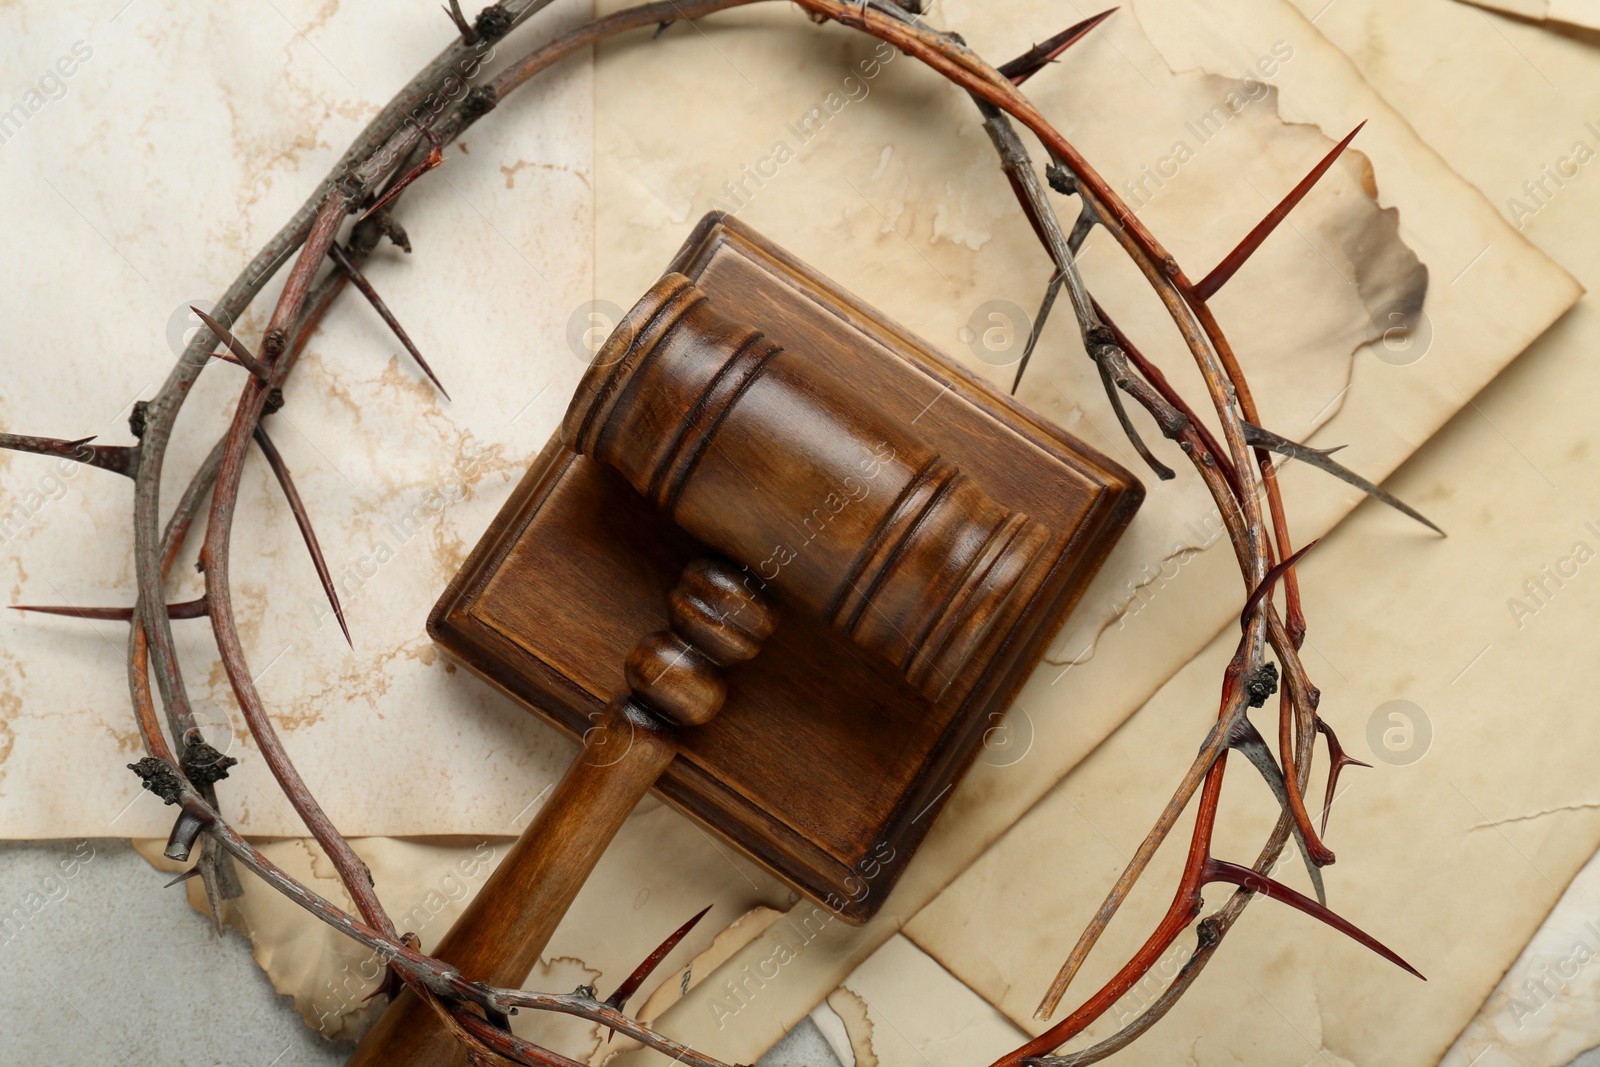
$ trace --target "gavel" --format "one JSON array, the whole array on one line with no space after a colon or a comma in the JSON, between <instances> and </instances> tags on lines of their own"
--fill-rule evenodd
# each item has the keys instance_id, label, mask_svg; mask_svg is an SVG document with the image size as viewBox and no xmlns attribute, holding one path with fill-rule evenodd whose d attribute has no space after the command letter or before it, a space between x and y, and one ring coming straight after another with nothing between
<instances>
[{"instance_id":1,"label":"gavel","mask_svg":"<svg viewBox=\"0 0 1600 1067\"><path fill-rule=\"evenodd\" d=\"M717 717L727 695L726 671L754 658L784 615L818 619L892 671L921 699L935 703L975 683L968 663L1009 630L1040 585L1037 570L1053 566L1049 529L1022 512L996 503L977 481L899 422L876 413L866 383L842 379L822 362L721 311L693 279L668 272L624 318L592 360L561 425L563 444L609 468L710 553L689 563L667 598L668 628L642 636L625 660L626 692L615 697L542 808L434 952L469 978L499 986L520 986L616 831L679 753L680 739ZM465 1056L434 1014L406 990L391 1005L348 1062L359 1067L462 1064Z\"/></svg>"}]
</instances>

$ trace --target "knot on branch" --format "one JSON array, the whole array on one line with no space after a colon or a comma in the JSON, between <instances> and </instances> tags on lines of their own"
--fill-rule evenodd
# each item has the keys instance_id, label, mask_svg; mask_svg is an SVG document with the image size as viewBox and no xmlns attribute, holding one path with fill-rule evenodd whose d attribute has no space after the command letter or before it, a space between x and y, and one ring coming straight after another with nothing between
<instances>
[{"instance_id":1,"label":"knot on branch","mask_svg":"<svg viewBox=\"0 0 1600 1067\"><path fill-rule=\"evenodd\" d=\"M463 99L462 108L463 113L468 120L474 120L493 110L498 102L497 94L490 85L472 87ZM406 251L411 251L407 243Z\"/></svg>"},{"instance_id":2,"label":"knot on branch","mask_svg":"<svg viewBox=\"0 0 1600 1067\"><path fill-rule=\"evenodd\" d=\"M189 743L182 759L184 772L194 785L203 788L228 777L229 768L236 765L239 761L222 753L203 740L196 740Z\"/></svg>"},{"instance_id":3,"label":"knot on branch","mask_svg":"<svg viewBox=\"0 0 1600 1067\"><path fill-rule=\"evenodd\" d=\"M1164 436L1173 440L1180 440L1181 436L1190 426L1190 422L1187 416L1180 410L1170 405L1165 405L1155 416ZM1184 451L1189 452L1188 448L1185 444Z\"/></svg>"},{"instance_id":4,"label":"knot on branch","mask_svg":"<svg viewBox=\"0 0 1600 1067\"><path fill-rule=\"evenodd\" d=\"M1053 190L1063 195L1074 195L1077 191L1077 184L1074 175L1062 164L1058 162L1052 162L1046 166L1046 174L1047 182Z\"/></svg>"},{"instance_id":5,"label":"knot on branch","mask_svg":"<svg viewBox=\"0 0 1600 1067\"><path fill-rule=\"evenodd\" d=\"M1084 341L1096 351L1097 359L1100 354L1099 350L1119 348L1115 332L1102 323L1089 328L1084 334Z\"/></svg>"},{"instance_id":6,"label":"knot on branch","mask_svg":"<svg viewBox=\"0 0 1600 1067\"><path fill-rule=\"evenodd\" d=\"M1211 948L1217 945L1221 939L1220 925L1215 916L1204 918L1197 926L1197 933L1198 943L1201 948Z\"/></svg>"},{"instance_id":7,"label":"knot on branch","mask_svg":"<svg viewBox=\"0 0 1600 1067\"><path fill-rule=\"evenodd\" d=\"M344 198L347 202L354 203L362 196L365 190L365 183L355 172L347 170L339 175L332 183L334 187Z\"/></svg>"},{"instance_id":8,"label":"knot on branch","mask_svg":"<svg viewBox=\"0 0 1600 1067\"><path fill-rule=\"evenodd\" d=\"M1264 663L1253 672L1246 684L1247 702L1250 707L1257 708L1263 706L1267 699L1277 691L1279 678L1276 664L1270 661Z\"/></svg>"},{"instance_id":9,"label":"knot on branch","mask_svg":"<svg viewBox=\"0 0 1600 1067\"><path fill-rule=\"evenodd\" d=\"M514 18L499 2L482 10L476 17L474 28L479 37L492 43L504 37L513 28Z\"/></svg>"},{"instance_id":10,"label":"knot on branch","mask_svg":"<svg viewBox=\"0 0 1600 1067\"><path fill-rule=\"evenodd\" d=\"M156 794L167 804L177 804L182 796L183 782L177 771L167 761L151 756L145 756L135 763L127 764L128 768L140 777L144 788Z\"/></svg>"},{"instance_id":11,"label":"knot on branch","mask_svg":"<svg viewBox=\"0 0 1600 1067\"><path fill-rule=\"evenodd\" d=\"M384 212L377 219L378 228L382 235L388 238L390 242L408 255L413 251L407 232L388 212ZM471 92L467 99L471 100ZM489 95L494 95L489 90Z\"/></svg>"},{"instance_id":12,"label":"knot on branch","mask_svg":"<svg viewBox=\"0 0 1600 1067\"><path fill-rule=\"evenodd\" d=\"M129 428L135 438L142 439L147 423L148 402L141 400L135 402L129 416Z\"/></svg>"},{"instance_id":13,"label":"knot on branch","mask_svg":"<svg viewBox=\"0 0 1600 1067\"><path fill-rule=\"evenodd\" d=\"M264 402L263 414L272 415L283 408L285 400L281 387L273 387L268 392Z\"/></svg>"}]
</instances>

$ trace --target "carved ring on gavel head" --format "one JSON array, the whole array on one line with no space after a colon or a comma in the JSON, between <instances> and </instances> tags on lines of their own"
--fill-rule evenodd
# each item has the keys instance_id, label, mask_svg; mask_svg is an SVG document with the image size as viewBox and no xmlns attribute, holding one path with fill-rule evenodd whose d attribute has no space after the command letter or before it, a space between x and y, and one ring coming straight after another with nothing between
<instances>
[{"instance_id":1,"label":"carved ring on gavel head","mask_svg":"<svg viewBox=\"0 0 1600 1067\"><path fill-rule=\"evenodd\" d=\"M667 274L650 289L607 340L578 388L561 429L566 444L611 466L690 534L744 566L744 581L773 589L895 666L923 697L937 700L981 643L1050 536L1042 524L996 503L968 476L908 431L875 415L815 361L720 313L694 283L681 274Z\"/></svg>"}]
</instances>

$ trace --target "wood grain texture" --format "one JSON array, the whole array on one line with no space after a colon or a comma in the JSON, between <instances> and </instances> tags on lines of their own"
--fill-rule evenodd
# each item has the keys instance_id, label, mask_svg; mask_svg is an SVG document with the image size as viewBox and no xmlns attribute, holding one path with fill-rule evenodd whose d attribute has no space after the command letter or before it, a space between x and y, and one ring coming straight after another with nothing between
<instances>
[{"instance_id":1,"label":"wood grain texture","mask_svg":"<svg viewBox=\"0 0 1600 1067\"><path fill-rule=\"evenodd\" d=\"M729 217L704 219L668 269L693 283L722 317L782 349L788 394L811 389L806 424L835 427L853 418L870 448L893 433L915 438L921 462L903 486L962 481L941 467L956 469L999 514L1025 516L1045 534L998 615L972 643L960 673L932 700L908 676L916 652L962 636L910 635L900 657L861 646L837 621L859 591L815 602L828 574L776 586L783 623L757 657L726 670L727 694L718 718L687 733L657 786L663 796L850 921L864 921L877 911L946 799L1143 498L1142 489L1126 471L973 376ZM576 735L625 683L623 661L639 636L668 626L667 594L684 565L706 549L629 482L636 481L704 534L739 533L766 518L727 511L727 501L760 500L761 487L794 480L755 431L788 434L786 409L776 399L747 419L745 437L712 434L706 452L725 452L715 504L688 504L711 469L696 465L687 482L675 478L686 441L714 423L659 408L659 435L637 453L627 476L552 439L429 617L430 633L467 666ZM798 527L779 532L797 559L834 551L854 565L847 538L828 543L832 507L803 500ZM965 552L968 564L950 577L951 589L984 565L982 546L948 546L931 537L923 549L938 558L905 557L912 572L938 573L938 559ZM946 599L910 584L895 610L958 627L968 615L936 610ZM958 506L944 530L989 530L990 560L1006 542L992 522L964 522ZM819 468L839 471L826 450L840 440L817 441ZM829 509L828 524L804 521L819 505ZM635 397L637 418L652 410L648 398ZM742 493L719 487L749 476ZM717 399L710 385L692 394Z\"/></svg>"},{"instance_id":2,"label":"wood grain texture","mask_svg":"<svg viewBox=\"0 0 1600 1067\"><path fill-rule=\"evenodd\" d=\"M613 701L602 721L589 732L583 749L536 816L433 952L458 967L465 977L499 986L521 986L565 913L617 830L677 753L676 736L626 696ZM350 1067L436 1067L465 1062L465 1053L429 1008L407 989L390 1005L347 1062Z\"/></svg>"},{"instance_id":3,"label":"wood grain texture","mask_svg":"<svg viewBox=\"0 0 1600 1067\"><path fill-rule=\"evenodd\" d=\"M628 655L626 671L632 694L615 698L585 735L583 748L537 814L433 952L471 979L497 986L520 987L617 831L678 752L679 727L702 724L717 716L726 691L719 664L752 657L776 625L776 613L765 595L747 588L727 560L692 560L668 597L674 618L686 625L645 635ZM465 1054L433 1010L406 989L387 1010L347 1062L358 1067L439 1067L466 1063Z\"/></svg>"}]
</instances>

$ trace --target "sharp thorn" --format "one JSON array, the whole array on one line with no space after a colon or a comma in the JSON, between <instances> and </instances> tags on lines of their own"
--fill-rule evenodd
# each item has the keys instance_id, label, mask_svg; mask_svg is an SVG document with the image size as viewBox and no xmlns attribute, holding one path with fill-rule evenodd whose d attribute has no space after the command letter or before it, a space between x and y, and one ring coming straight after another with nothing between
<instances>
[{"instance_id":1,"label":"sharp thorn","mask_svg":"<svg viewBox=\"0 0 1600 1067\"><path fill-rule=\"evenodd\" d=\"M424 126L423 131L430 143L431 150L428 156L419 164L394 182L365 213L359 221L363 222L382 210L397 197L411 184L426 173L443 163L444 159L438 142L430 129Z\"/></svg>"},{"instance_id":2,"label":"sharp thorn","mask_svg":"<svg viewBox=\"0 0 1600 1067\"><path fill-rule=\"evenodd\" d=\"M1105 360L1097 357L1096 362L1109 400L1122 429L1138 453L1147 463L1160 480L1173 480L1176 476L1174 471L1155 457L1143 441L1125 408L1115 380Z\"/></svg>"},{"instance_id":3,"label":"sharp thorn","mask_svg":"<svg viewBox=\"0 0 1600 1067\"><path fill-rule=\"evenodd\" d=\"M1245 237L1207 276L1193 287L1193 296L1204 303L1222 288L1326 172L1364 126L1364 121L1341 140Z\"/></svg>"},{"instance_id":4,"label":"sharp thorn","mask_svg":"<svg viewBox=\"0 0 1600 1067\"><path fill-rule=\"evenodd\" d=\"M164 884L162 888L169 888L179 884L195 877L199 877L201 873L198 866L194 866L180 873Z\"/></svg>"},{"instance_id":5,"label":"sharp thorn","mask_svg":"<svg viewBox=\"0 0 1600 1067\"><path fill-rule=\"evenodd\" d=\"M1250 868L1208 857L1201 876L1202 884L1221 881L1280 901L1319 920L1350 937L1415 976L1426 981L1425 977L1402 958L1373 937L1319 903Z\"/></svg>"},{"instance_id":6,"label":"sharp thorn","mask_svg":"<svg viewBox=\"0 0 1600 1067\"><path fill-rule=\"evenodd\" d=\"M1348 483L1426 526L1442 536L1447 536L1441 528L1414 509L1380 487L1331 459L1328 453L1334 450L1318 450L1289 440L1279 435L1249 423L1243 423L1247 444L1307 463Z\"/></svg>"},{"instance_id":7,"label":"sharp thorn","mask_svg":"<svg viewBox=\"0 0 1600 1067\"><path fill-rule=\"evenodd\" d=\"M205 324L227 348L234 358L230 361L240 364L264 382L270 380L270 372L226 327L206 313L191 305L190 310Z\"/></svg>"},{"instance_id":8,"label":"sharp thorn","mask_svg":"<svg viewBox=\"0 0 1600 1067\"><path fill-rule=\"evenodd\" d=\"M225 900L235 898L242 893L242 889L230 894L228 887L230 883L236 886L237 880L226 865L229 861L226 855L217 848L214 841L202 839L200 843L202 853L196 866L199 870L215 932L220 937L224 931L223 905Z\"/></svg>"},{"instance_id":9,"label":"sharp thorn","mask_svg":"<svg viewBox=\"0 0 1600 1067\"><path fill-rule=\"evenodd\" d=\"M604 1003L620 1012L628 1000L659 965L713 907L709 905L688 920L670 935L636 967Z\"/></svg>"},{"instance_id":10,"label":"sharp thorn","mask_svg":"<svg viewBox=\"0 0 1600 1067\"><path fill-rule=\"evenodd\" d=\"M1065 274L1058 272L1052 276L1046 288L1039 311L1036 315L1010 390L1012 396L1015 396L1023 376L1030 363L1034 352L1057 296L1065 280Z\"/></svg>"},{"instance_id":11,"label":"sharp thorn","mask_svg":"<svg viewBox=\"0 0 1600 1067\"><path fill-rule=\"evenodd\" d=\"M1329 751L1330 763L1319 835L1324 836L1332 804L1335 798L1338 779L1346 766L1357 766L1370 769L1372 765L1353 758L1346 754L1331 727L1319 715L1315 720L1315 727L1324 737Z\"/></svg>"},{"instance_id":12,"label":"sharp thorn","mask_svg":"<svg viewBox=\"0 0 1600 1067\"><path fill-rule=\"evenodd\" d=\"M131 622L136 609L129 607L90 607L35 605L12 605L11 610L34 612L90 620ZM207 617L208 605L205 596L193 600L167 605L168 618L176 620Z\"/></svg>"},{"instance_id":13,"label":"sharp thorn","mask_svg":"<svg viewBox=\"0 0 1600 1067\"><path fill-rule=\"evenodd\" d=\"M348 644L354 648L335 587L304 505L294 485L286 464L263 427L258 424L254 432L255 439L282 489L312 558L317 574Z\"/></svg>"},{"instance_id":14,"label":"sharp thorn","mask_svg":"<svg viewBox=\"0 0 1600 1067\"><path fill-rule=\"evenodd\" d=\"M358 289L394 333L419 367L446 399L450 399L449 394L396 318L347 252L335 242L329 246L329 254L337 266Z\"/></svg>"},{"instance_id":15,"label":"sharp thorn","mask_svg":"<svg viewBox=\"0 0 1600 1067\"><path fill-rule=\"evenodd\" d=\"M1091 297L1091 306L1101 321L1111 332L1114 339L1136 369L1163 395L1170 398L1178 398L1178 393L1171 386L1158 366L1146 357L1142 352L1111 318L1097 300ZM1190 418L1191 424L1237 496L1242 499L1244 490L1227 452L1215 438L1205 423L1196 418Z\"/></svg>"},{"instance_id":16,"label":"sharp thorn","mask_svg":"<svg viewBox=\"0 0 1600 1067\"><path fill-rule=\"evenodd\" d=\"M1300 851L1308 875L1320 903L1326 906L1326 892L1321 870L1310 860L1310 853L1299 825L1290 812L1290 802L1285 778L1268 745L1248 716L1239 715L1228 737L1229 746L1243 754L1262 775L1284 812L1290 815L1290 823L1301 846Z\"/></svg>"},{"instance_id":17,"label":"sharp thorn","mask_svg":"<svg viewBox=\"0 0 1600 1067\"><path fill-rule=\"evenodd\" d=\"M1118 9L1113 7L1073 25L1043 42L1038 43L1025 52L999 67L998 71L1015 85L1019 85L1050 63L1089 33Z\"/></svg>"},{"instance_id":18,"label":"sharp thorn","mask_svg":"<svg viewBox=\"0 0 1600 1067\"><path fill-rule=\"evenodd\" d=\"M1247 599L1240 615L1241 630L1247 628L1250 617L1260 602L1269 595L1279 580L1307 553L1321 540L1317 539L1308 543L1285 559L1271 568Z\"/></svg>"},{"instance_id":19,"label":"sharp thorn","mask_svg":"<svg viewBox=\"0 0 1600 1067\"><path fill-rule=\"evenodd\" d=\"M1177 473L1161 461L1144 445L1144 441L1133 428L1133 419L1128 418L1128 414L1123 406L1122 397L1118 397L1110 392L1114 383L1107 378L1106 366L1101 365L1101 381L1106 387L1106 394L1110 401L1124 432L1142 457L1162 482L1170 482L1171 478L1179 477ZM1110 335L1124 355L1149 378L1150 374L1161 374L1139 351L1125 333L1110 318L1094 298L1090 298L1090 306ZM1223 465L1221 471L1229 476L1229 485L1233 484L1232 466Z\"/></svg>"},{"instance_id":20,"label":"sharp thorn","mask_svg":"<svg viewBox=\"0 0 1600 1067\"><path fill-rule=\"evenodd\" d=\"M464 43L470 45L476 43L478 36L472 24L467 21L460 7L459 0L450 0L449 5L440 5L456 27Z\"/></svg>"},{"instance_id":21,"label":"sharp thorn","mask_svg":"<svg viewBox=\"0 0 1600 1067\"><path fill-rule=\"evenodd\" d=\"M42 455L58 456L132 478L137 476L140 452L136 446L94 445L95 436L72 440L0 433L0 448Z\"/></svg>"}]
</instances>

